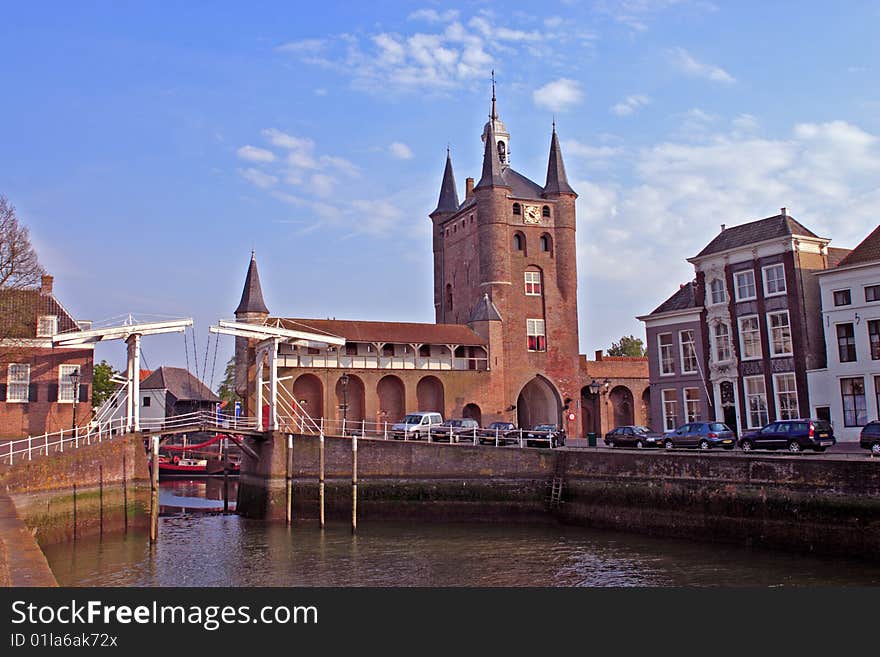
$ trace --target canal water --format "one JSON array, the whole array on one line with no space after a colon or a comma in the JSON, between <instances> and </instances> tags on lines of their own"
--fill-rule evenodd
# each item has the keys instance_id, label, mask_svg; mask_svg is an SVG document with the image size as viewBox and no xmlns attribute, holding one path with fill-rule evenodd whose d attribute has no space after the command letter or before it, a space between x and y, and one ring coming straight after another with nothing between
<instances>
[{"instance_id":1,"label":"canal water","mask_svg":"<svg viewBox=\"0 0 880 657\"><path fill-rule=\"evenodd\" d=\"M316 522L302 521L289 528L223 514L223 478L162 483L161 497L160 542L151 550L146 533L116 534L45 547L44 552L61 586L653 586L749 586L880 585L880 564L828 557L816 557L727 545L660 538L555 524L422 523L363 520L354 536L346 523L330 524L323 532Z\"/></svg>"}]
</instances>

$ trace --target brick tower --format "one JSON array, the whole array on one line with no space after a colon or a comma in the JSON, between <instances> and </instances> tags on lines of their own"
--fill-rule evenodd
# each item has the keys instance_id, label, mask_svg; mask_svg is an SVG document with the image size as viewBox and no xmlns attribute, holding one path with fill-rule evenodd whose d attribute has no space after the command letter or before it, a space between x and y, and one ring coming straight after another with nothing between
<instances>
[{"instance_id":1,"label":"brick tower","mask_svg":"<svg viewBox=\"0 0 880 657\"><path fill-rule=\"evenodd\" d=\"M237 321L255 324L263 324L269 315L269 311L264 301L254 252L252 252L240 301L234 313ZM254 409L248 408L249 402L254 391L252 383L253 377L248 375L248 371L255 361L255 355L253 346L248 338L235 337L235 391L240 398L244 400L244 414L253 414Z\"/></svg>"},{"instance_id":2,"label":"brick tower","mask_svg":"<svg viewBox=\"0 0 880 657\"><path fill-rule=\"evenodd\" d=\"M469 323L482 333L472 320L485 317L491 303L493 321L483 327L490 342L490 366L493 370L490 396L523 427L545 422L565 425L565 409L579 394L575 192L568 183L555 125L552 131L546 181L544 187L510 168L510 135L498 115L493 83L491 113L483 131L484 153L481 176L475 187L469 178L464 202L459 203L450 154L447 159L437 208L432 212L434 256L434 297L437 323Z\"/></svg>"}]
</instances>

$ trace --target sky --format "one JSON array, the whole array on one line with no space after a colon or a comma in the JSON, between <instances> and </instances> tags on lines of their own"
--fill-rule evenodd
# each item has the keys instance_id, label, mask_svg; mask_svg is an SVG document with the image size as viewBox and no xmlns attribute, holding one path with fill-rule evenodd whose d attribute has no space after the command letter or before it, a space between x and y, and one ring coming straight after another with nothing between
<instances>
[{"instance_id":1,"label":"sky","mask_svg":"<svg viewBox=\"0 0 880 657\"><path fill-rule=\"evenodd\" d=\"M499 113L511 135L511 165L543 185L554 116L570 181L577 193L579 333L582 354L605 348L625 334L645 335L635 316L649 312L694 275L687 260L727 226L778 214L780 207L837 247L853 247L877 225L880 205L880 5L875 2L711 2L700 0L549 1L535 2L210 2L6 2L0 27L0 190L18 210L45 267L56 277L56 295L76 317L104 323L125 315L193 317L195 333L144 339L144 366L188 366L216 388L232 348L232 337L209 341L207 326L234 314L252 248L256 252L266 303L275 316L433 322L430 213L436 205L448 145L461 197L466 176L479 177L482 154L480 135L491 104L490 70L495 70ZM98 346L97 357L124 366L122 343Z\"/></svg>"}]
</instances>

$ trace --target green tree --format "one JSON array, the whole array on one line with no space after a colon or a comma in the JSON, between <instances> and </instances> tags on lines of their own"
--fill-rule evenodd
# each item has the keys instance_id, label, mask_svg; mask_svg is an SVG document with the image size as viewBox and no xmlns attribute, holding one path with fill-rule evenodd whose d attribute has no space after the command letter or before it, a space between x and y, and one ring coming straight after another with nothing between
<instances>
[{"instance_id":1,"label":"green tree","mask_svg":"<svg viewBox=\"0 0 880 657\"><path fill-rule=\"evenodd\" d=\"M613 342L611 347L606 350L606 355L613 357L644 357L646 353L643 340L632 335L623 337L617 342Z\"/></svg>"},{"instance_id":2,"label":"green tree","mask_svg":"<svg viewBox=\"0 0 880 657\"><path fill-rule=\"evenodd\" d=\"M113 376L120 373L103 359L100 363L94 366L92 404L94 408L98 408L114 393L119 385L112 380Z\"/></svg>"},{"instance_id":3,"label":"green tree","mask_svg":"<svg viewBox=\"0 0 880 657\"><path fill-rule=\"evenodd\" d=\"M227 363L225 370L224 378L218 386L217 394L222 401L232 403L240 399L235 390L235 358L233 354Z\"/></svg>"}]
</instances>

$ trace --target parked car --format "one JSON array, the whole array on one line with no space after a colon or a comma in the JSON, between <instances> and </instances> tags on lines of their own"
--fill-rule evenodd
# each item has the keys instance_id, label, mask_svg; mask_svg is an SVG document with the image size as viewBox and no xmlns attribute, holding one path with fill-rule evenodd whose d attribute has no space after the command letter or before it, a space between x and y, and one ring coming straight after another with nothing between
<instances>
[{"instance_id":1,"label":"parked car","mask_svg":"<svg viewBox=\"0 0 880 657\"><path fill-rule=\"evenodd\" d=\"M554 424L540 424L535 426L526 434L525 438L527 446L547 447L554 448L565 445L565 433Z\"/></svg>"},{"instance_id":2,"label":"parked car","mask_svg":"<svg viewBox=\"0 0 880 657\"><path fill-rule=\"evenodd\" d=\"M836 444L832 426L826 421L814 419L798 419L771 422L759 430L744 433L739 440L739 446L744 451L750 451L757 448L764 449L786 449L791 452L800 452L806 449L811 449L817 452L823 452L830 446Z\"/></svg>"},{"instance_id":3,"label":"parked car","mask_svg":"<svg viewBox=\"0 0 880 657\"><path fill-rule=\"evenodd\" d=\"M735 447L736 439L732 430L725 424L717 422L692 422L682 426L664 435L663 443L665 448L670 449L677 447L693 447L707 450L714 447L720 447L731 450Z\"/></svg>"},{"instance_id":4,"label":"parked car","mask_svg":"<svg viewBox=\"0 0 880 657\"><path fill-rule=\"evenodd\" d=\"M880 456L880 421L871 421L863 427L860 436L860 447L870 450L873 455Z\"/></svg>"},{"instance_id":5,"label":"parked car","mask_svg":"<svg viewBox=\"0 0 880 657\"><path fill-rule=\"evenodd\" d=\"M437 428L432 428L430 434L432 440L457 440L461 438L472 440L475 432L480 430L479 424L476 420L468 418L453 418L445 421Z\"/></svg>"},{"instance_id":6,"label":"parked car","mask_svg":"<svg viewBox=\"0 0 880 657\"><path fill-rule=\"evenodd\" d=\"M418 440L427 437L429 429L435 430L443 423L443 419L440 413L436 412L427 412L421 411L412 413L406 415L401 422L394 424L391 428L391 434L393 438L398 439Z\"/></svg>"},{"instance_id":7,"label":"parked car","mask_svg":"<svg viewBox=\"0 0 880 657\"><path fill-rule=\"evenodd\" d=\"M638 448L651 447L661 447L664 443L665 434L652 432L650 428L639 425L630 425L626 426L617 427L605 435L604 441L607 447L634 447Z\"/></svg>"},{"instance_id":8,"label":"parked car","mask_svg":"<svg viewBox=\"0 0 880 657\"><path fill-rule=\"evenodd\" d=\"M518 443L520 433L515 424L511 422L496 421L492 423L486 428L479 432L479 439L481 444L495 444L496 440L500 444Z\"/></svg>"}]
</instances>

